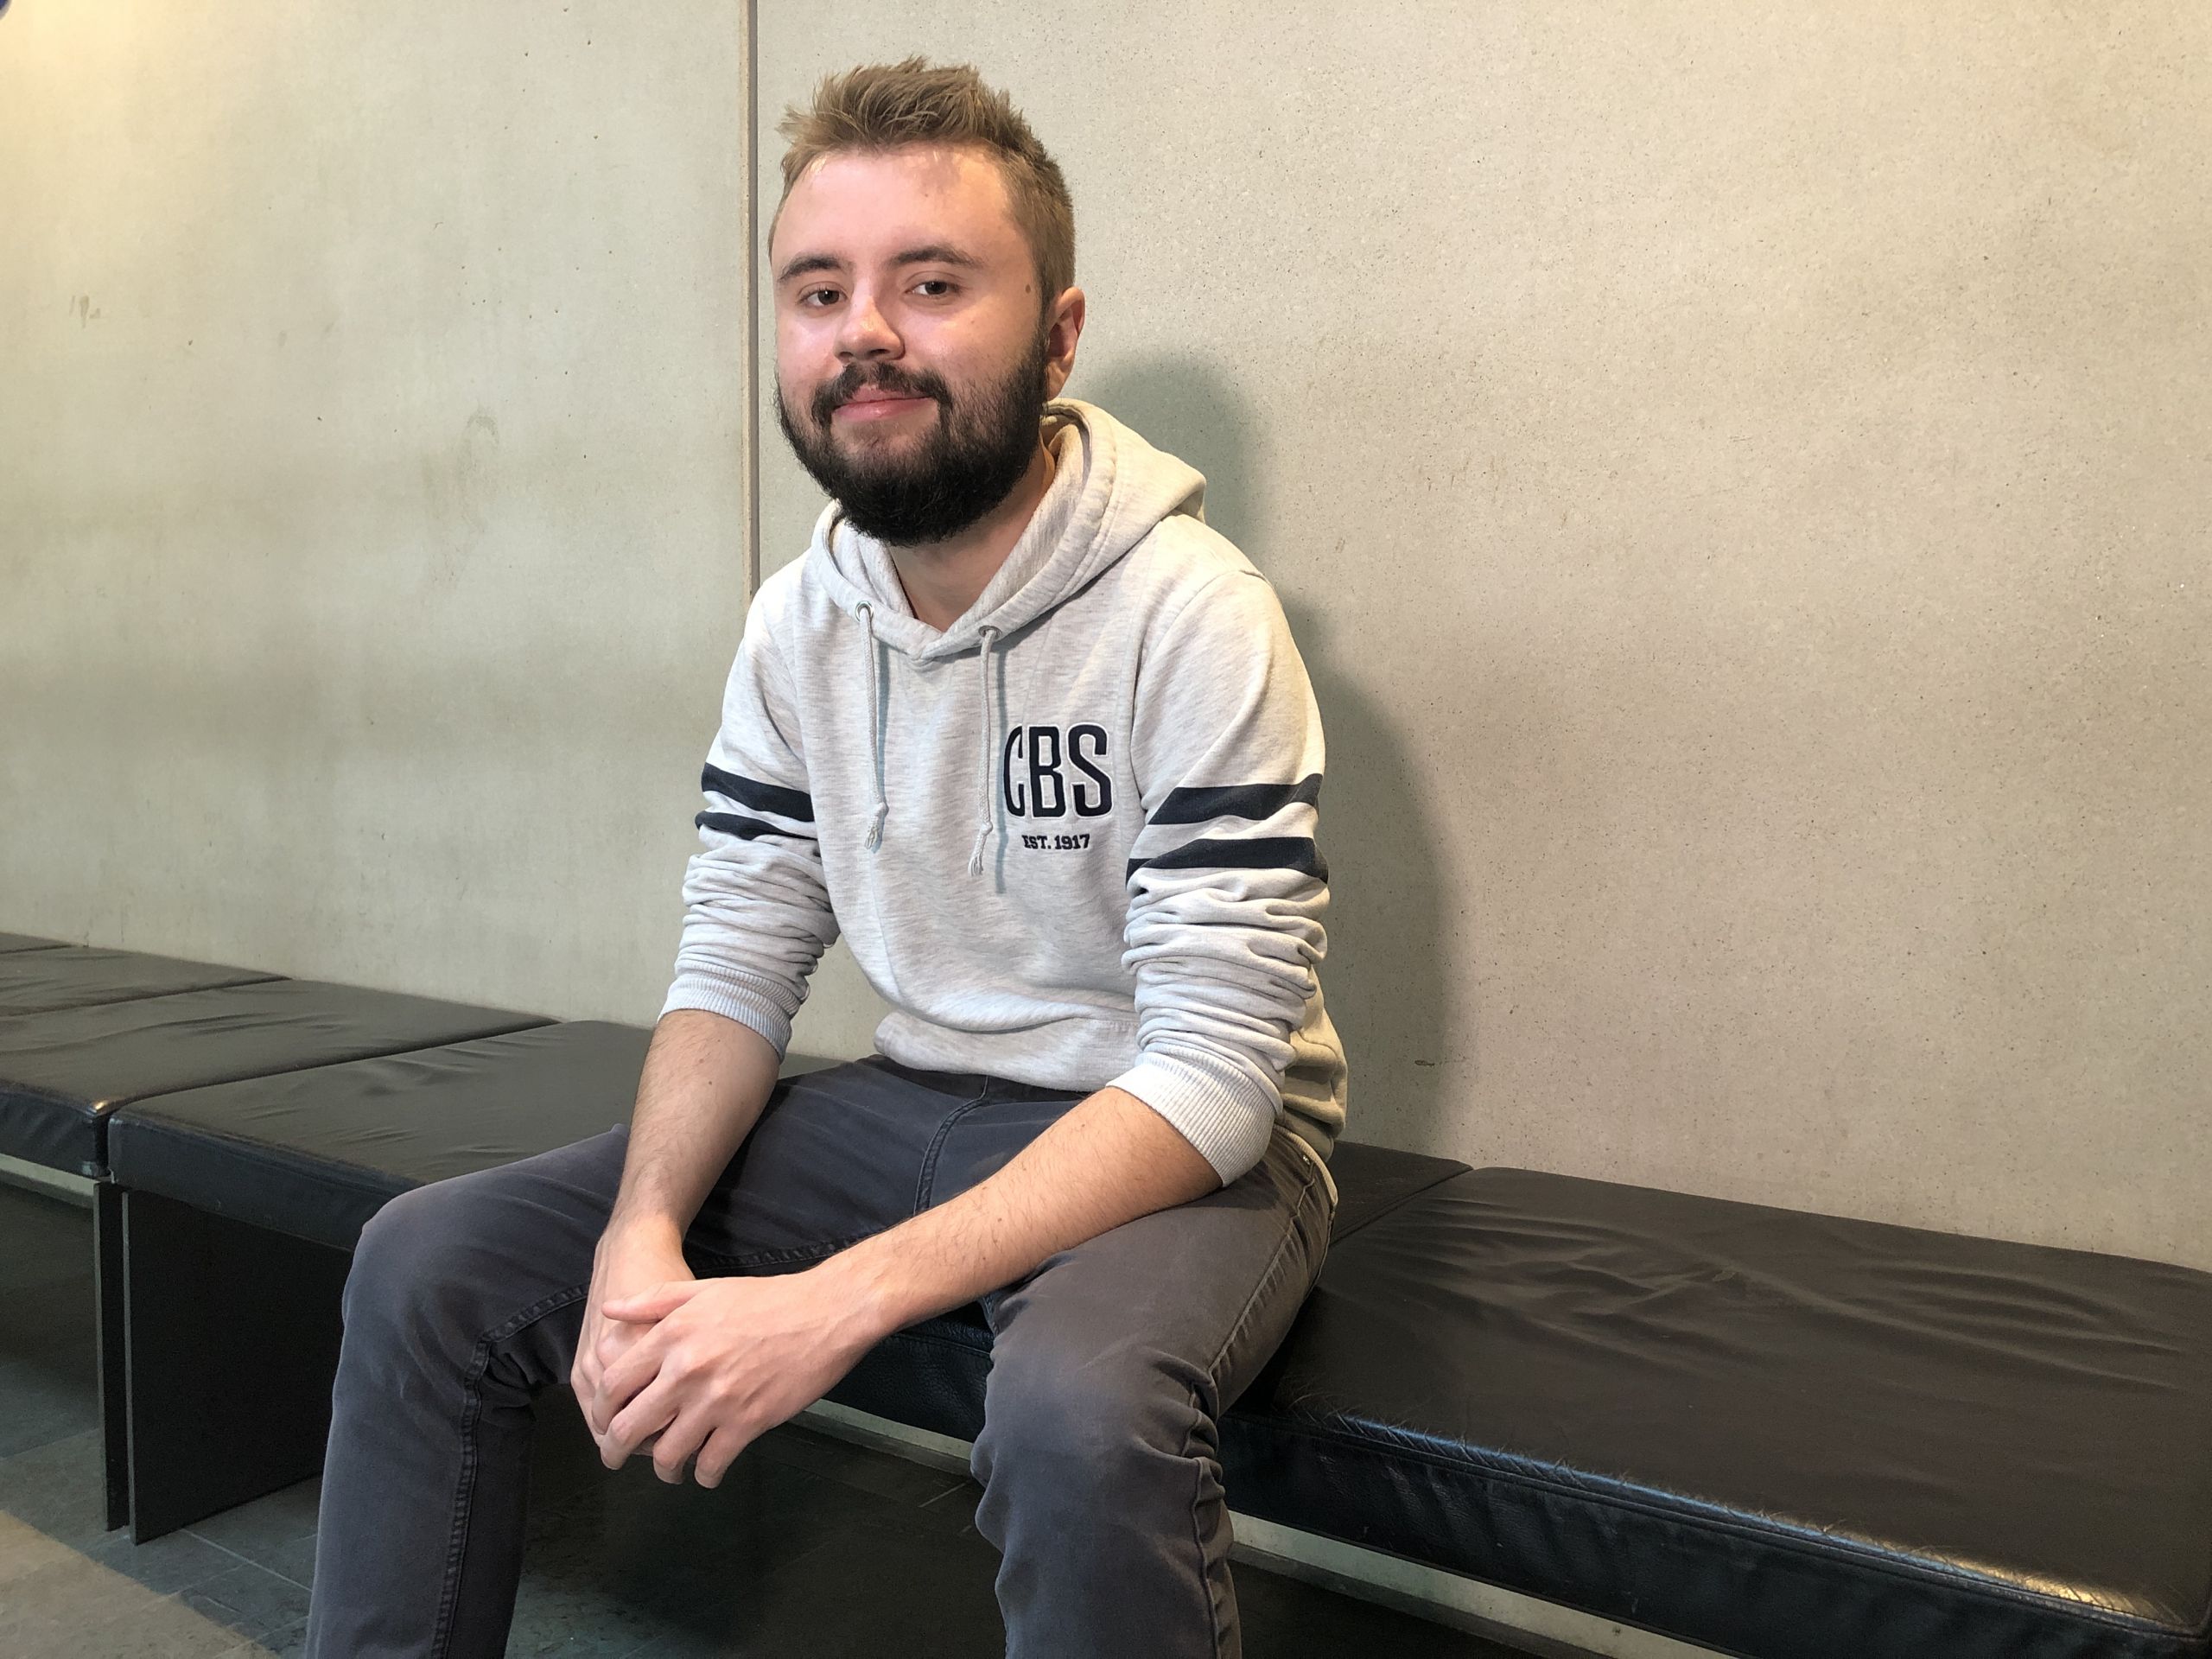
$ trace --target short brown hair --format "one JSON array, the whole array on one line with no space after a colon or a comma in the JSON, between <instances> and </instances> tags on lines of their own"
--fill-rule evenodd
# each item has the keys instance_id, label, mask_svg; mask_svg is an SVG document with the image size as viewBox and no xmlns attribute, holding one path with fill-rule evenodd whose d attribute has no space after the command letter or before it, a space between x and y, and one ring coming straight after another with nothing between
<instances>
[{"instance_id":1,"label":"short brown hair","mask_svg":"<svg viewBox=\"0 0 2212 1659\"><path fill-rule=\"evenodd\" d=\"M1031 245L1042 290L1040 308L1047 308L1074 282L1075 242L1072 200L1060 169L1006 94L986 85L972 65L935 66L916 55L893 65L865 65L823 79L810 107L789 106L777 130L791 144L782 160L784 188L776 218L799 178L819 158L837 152L880 152L913 144L970 145L989 151L1005 179L1015 221Z\"/></svg>"}]
</instances>

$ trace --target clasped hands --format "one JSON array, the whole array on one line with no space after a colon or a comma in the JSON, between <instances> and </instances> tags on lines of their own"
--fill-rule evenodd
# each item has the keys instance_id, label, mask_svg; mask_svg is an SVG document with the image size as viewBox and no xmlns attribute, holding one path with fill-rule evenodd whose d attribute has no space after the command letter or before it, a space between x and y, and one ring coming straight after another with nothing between
<instances>
[{"instance_id":1,"label":"clasped hands","mask_svg":"<svg viewBox=\"0 0 2212 1659\"><path fill-rule=\"evenodd\" d=\"M571 1381L605 1465L613 1469L647 1446L659 1478L677 1484L689 1461L701 1487L715 1487L746 1445L823 1395L880 1337L850 1277L831 1262L790 1274L696 1279L683 1261L678 1236L664 1230L658 1236L611 1236L601 1242Z\"/></svg>"}]
</instances>

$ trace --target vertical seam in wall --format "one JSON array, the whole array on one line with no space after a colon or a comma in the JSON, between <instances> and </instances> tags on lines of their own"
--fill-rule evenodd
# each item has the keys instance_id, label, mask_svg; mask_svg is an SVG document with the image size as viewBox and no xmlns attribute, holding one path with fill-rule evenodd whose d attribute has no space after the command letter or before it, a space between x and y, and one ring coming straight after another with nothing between
<instances>
[{"instance_id":1,"label":"vertical seam in wall","mask_svg":"<svg viewBox=\"0 0 2212 1659\"><path fill-rule=\"evenodd\" d=\"M745 51L744 143L744 276L742 286L746 410L745 416L743 571L744 596L748 607L760 583L760 433L761 396L757 237L758 233L758 0L743 0Z\"/></svg>"}]
</instances>

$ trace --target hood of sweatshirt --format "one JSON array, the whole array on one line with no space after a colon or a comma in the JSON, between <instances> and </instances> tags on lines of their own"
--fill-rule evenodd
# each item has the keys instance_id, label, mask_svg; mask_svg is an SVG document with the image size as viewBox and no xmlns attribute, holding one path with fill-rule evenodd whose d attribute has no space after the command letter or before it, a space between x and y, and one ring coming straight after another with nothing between
<instances>
[{"instance_id":1,"label":"hood of sweatshirt","mask_svg":"<svg viewBox=\"0 0 2212 1659\"><path fill-rule=\"evenodd\" d=\"M992 655L1001 643L1078 593L1172 515L1183 512L1202 522L1205 480L1194 468L1152 446L1100 409L1073 399L1047 404L1045 438L1055 459L1055 477L1020 539L971 607L942 633L913 616L887 549L845 524L833 502L820 518L806 558L833 603L861 623L867 632L867 685L874 795L864 843L871 853L880 846L888 813L878 658L886 648L925 664L976 652L978 661L979 813L967 871L980 877L995 823L990 791L994 734Z\"/></svg>"},{"instance_id":2,"label":"hood of sweatshirt","mask_svg":"<svg viewBox=\"0 0 2212 1659\"><path fill-rule=\"evenodd\" d=\"M1202 477L1093 406L1061 401L1046 411L1054 476L1030 522L969 610L941 632L913 617L887 549L825 511L807 556L769 576L751 606L704 776L703 846L687 878L686 943L668 1007L702 1007L747 1024L781 1048L821 950L838 937L889 1011L876 1034L880 1052L908 1066L988 1074L1084 1094L1112 1082L1160 1111L1229 1182L1265 1154L1278 1127L1323 1157L1344 1120L1344 1063L1313 971L1325 950L1325 868L1314 841L1325 753L1311 690L1274 592L1238 550L1202 523Z\"/></svg>"},{"instance_id":3,"label":"hood of sweatshirt","mask_svg":"<svg viewBox=\"0 0 2212 1659\"><path fill-rule=\"evenodd\" d=\"M887 550L844 523L834 503L823 512L807 556L817 578L839 608L867 624L881 645L922 663L957 657L1001 640L1045 615L1096 578L1168 517L1181 513L1203 522L1204 478L1196 469L1163 452L1094 405L1061 399L1046 406L1046 438L1056 460L1055 477L1039 508L1004 563L969 610L942 633L912 616Z\"/></svg>"}]
</instances>

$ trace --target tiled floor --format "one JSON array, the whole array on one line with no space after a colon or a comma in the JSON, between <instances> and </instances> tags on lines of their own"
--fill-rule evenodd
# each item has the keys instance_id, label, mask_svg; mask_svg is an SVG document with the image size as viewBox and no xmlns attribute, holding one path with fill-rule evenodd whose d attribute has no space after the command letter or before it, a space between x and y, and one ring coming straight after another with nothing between
<instances>
[{"instance_id":1,"label":"tiled floor","mask_svg":"<svg viewBox=\"0 0 2212 1659\"><path fill-rule=\"evenodd\" d=\"M790 1426L749 1448L718 1491L663 1487L642 1464L607 1474L564 1395L547 1401L534 1475L532 1528L509 1654L521 1656L776 1656L776 1659L983 1659L1003 1652L992 1586L997 1554L972 1527L975 1489L969 1481ZM301 1652L313 1558L316 1483L280 1492L140 1548L102 1529L92 1344L89 1213L57 1200L0 1185L0 1654L10 1659L229 1659ZM1250 1659L1511 1659L1507 1650L1478 1638L1243 1566L1236 1575Z\"/></svg>"}]
</instances>

